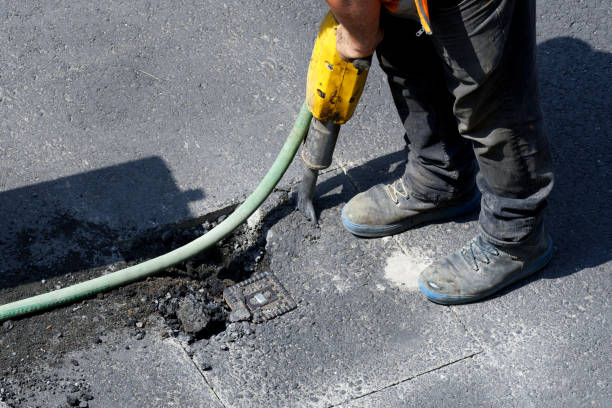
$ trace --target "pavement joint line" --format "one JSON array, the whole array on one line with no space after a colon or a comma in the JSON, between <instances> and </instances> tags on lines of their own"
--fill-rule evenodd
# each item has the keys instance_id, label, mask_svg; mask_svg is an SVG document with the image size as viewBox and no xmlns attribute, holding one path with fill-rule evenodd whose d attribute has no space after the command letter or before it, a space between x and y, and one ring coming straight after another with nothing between
<instances>
[{"instance_id":1,"label":"pavement joint line","mask_svg":"<svg viewBox=\"0 0 612 408\"><path fill-rule=\"evenodd\" d=\"M461 358L440 365L430 369L414 375L399 381L393 382L379 389L363 394L359 396L350 398L333 405L329 405L328 408L332 408L337 407L348 402L357 400L365 397L371 395L375 394L390 388L415 379L417 378L463 361L474 357L484 352L484 350L480 350L470 354Z\"/></svg>"},{"instance_id":2,"label":"pavement joint line","mask_svg":"<svg viewBox=\"0 0 612 408\"><path fill-rule=\"evenodd\" d=\"M348 169L346 168L345 167L341 161L340 159L339 162L339 168L340 168L347 178L349 182L358 193L359 189L357 184L353 178L348 172ZM366 276L364 277L366 282L370 279L371 275L371 271L368 271Z\"/></svg>"},{"instance_id":3,"label":"pavement joint line","mask_svg":"<svg viewBox=\"0 0 612 408\"><path fill-rule=\"evenodd\" d=\"M462 320L455 310L455 306L451 306L449 305L448 307L464 329L472 338L478 345L482 352L486 349L485 348L477 337L472 332L469 328Z\"/></svg>"},{"instance_id":4,"label":"pavement joint line","mask_svg":"<svg viewBox=\"0 0 612 408\"><path fill-rule=\"evenodd\" d=\"M359 191L358 185L353 178L348 172L348 170L340 160L339 162L339 167L348 178L350 184L354 187L356 191ZM407 248L404 248L401 243L397 239L395 235L391 237L397 246L398 245L400 250L404 252L407 256ZM364 162L360 164L352 163L348 164L353 166L348 169L355 168L368 162L364 160ZM366 275L366 279L369 279L371 275L371 271Z\"/></svg>"},{"instance_id":5,"label":"pavement joint line","mask_svg":"<svg viewBox=\"0 0 612 408\"><path fill-rule=\"evenodd\" d=\"M339 159L338 164L339 162L339 167L346 176L348 177L349 181L356 191L360 191L357 184L353 177L349 174L349 170L364 164L368 162L366 161L360 164L358 162L357 164L350 162L352 163L343 163Z\"/></svg>"},{"instance_id":6,"label":"pavement joint line","mask_svg":"<svg viewBox=\"0 0 612 408\"><path fill-rule=\"evenodd\" d=\"M181 349L183 349L183 350L196 369L203 379L211 391L217 399L223 408L228 408L228 406L224 403L220 397L211 385L210 383L203 372L193 359L187 352L184 347L183 344L180 344Z\"/></svg>"}]
</instances>

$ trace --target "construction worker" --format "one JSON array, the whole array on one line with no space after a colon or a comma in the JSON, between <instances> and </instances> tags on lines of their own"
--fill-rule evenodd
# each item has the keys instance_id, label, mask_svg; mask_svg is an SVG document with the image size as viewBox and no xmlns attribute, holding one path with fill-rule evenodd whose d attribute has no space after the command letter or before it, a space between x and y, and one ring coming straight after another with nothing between
<instances>
[{"instance_id":1,"label":"construction worker","mask_svg":"<svg viewBox=\"0 0 612 408\"><path fill-rule=\"evenodd\" d=\"M535 65L535 0L430 0L385 1L381 0L326 0L340 25L336 33L337 51L347 61L376 53L381 67L386 74L398 113L407 131L409 151L405 174L398 180L388 185L380 184L355 196L342 209L342 222L348 230L358 236L377 237L398 233L426 222L451 218L480 209L478 235L457 251L433 263L420 274L419 287L429 300L443 304L467 303L489 296L504 287L541 269L551 258L553 242L543 227L543 212L554 181L548 143L543 133Z\"/></svg>"}]
</instances>

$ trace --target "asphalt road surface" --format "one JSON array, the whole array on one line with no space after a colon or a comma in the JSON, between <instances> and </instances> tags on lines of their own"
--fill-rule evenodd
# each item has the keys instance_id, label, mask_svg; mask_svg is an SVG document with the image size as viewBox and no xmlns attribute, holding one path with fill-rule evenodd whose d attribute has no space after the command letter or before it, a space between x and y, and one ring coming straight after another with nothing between
<instances>
[{"instance_id":1,"label":"asphalt road surface","mask_svg":"<svg viewBox=\"0 0 612 408\"><path fill-rule=\"evenodd\" d=\"M281 183L280 190L260 214L246 248L263 252L263 266L274 272L298 301L297 310L261 325L235 324L206 339L167 335L168 323L150 309L152 301L165 298L150 288L168 287L172 274L42 316L20 319L0 328L0 406L67 406L71 394L93 407L132 406L343 406L350 407L409 406L606 407L612 399L611 270L612 128L610 3L604 0L548 1L538 2L538 63L542 104L557 176L547 221L555 242L555 258L543 272L487 301L468 306L442 307L427 303L414 288L414 277L426 264L456 248L475 233L475 217L433 225L383 240L358 240L342 230L338 218L341 207L353 194L381 181L397 179L405 164L403 132L381 71L375 64L355 117L343 127L333 166L317 186L322 225L314 229L291 209L291 190L300 175L300 162L294 163ZM129 248L156 247L146 240L175 225L225 209L248 195L274 160L304 99L306 71L317 27L327 8L322 1L54 1L0 2L0 295L0 303L81 280L135 259ZM198 279L189 274L175 278L190 284ZM146 322L145 329L134 329L134 319ZM35 341L18 339L38 331ZM57 323L67 324L59 338Z\"/></svg>"}]
</instances>

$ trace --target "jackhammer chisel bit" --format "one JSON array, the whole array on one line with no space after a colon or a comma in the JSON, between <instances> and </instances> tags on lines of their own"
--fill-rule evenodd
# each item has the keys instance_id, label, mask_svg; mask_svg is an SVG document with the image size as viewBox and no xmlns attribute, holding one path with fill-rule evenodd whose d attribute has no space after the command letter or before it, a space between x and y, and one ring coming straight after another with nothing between
<instances>
[{"instance_id":1,"label":"jackhammer chisel bit","mask_svg":"<svg viewBox=\"0 0 612 408\"><path fill-rule=\"evenodd\" d=\"M297 208L310 220L315 224L317 223L317 216L314 208L313 199L314 191L318 176L318 171L305 167L303 179L298 189L298 197Z\"/></svg>"},{"instance_id":2,"label":"jackhammer chisel bit","mask_svg":"<svg viewBox=\"0 0 612 408\"><path fill-rule=\"evenodd\" d=\"M331 163L338 135L341 126L330 121L331 122L323 123L315 118L312 121L311 130L305 139L302 147L301 154L302 160L305 165L305 169L303 179L298 189L298 198L297 207L314 225L318 221L313 202L314 191L318 177L319 171L329 167Z\"/></svg>"}]
</instances>

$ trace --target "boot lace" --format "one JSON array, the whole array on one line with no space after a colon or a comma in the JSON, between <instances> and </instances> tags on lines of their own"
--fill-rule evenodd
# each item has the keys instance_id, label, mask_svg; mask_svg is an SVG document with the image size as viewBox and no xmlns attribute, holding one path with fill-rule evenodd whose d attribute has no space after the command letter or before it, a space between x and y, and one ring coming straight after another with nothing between
<instances>
[{"instance_id":1,"label":"boot lace","mask_svg":"<svg viewBox=\"0 0 612 408\"><path fill-rule=\"evenodd\" d=\"M467 262L473 264L473 269L477 272L480 268L478 263L489 264L492 258L489 256L499 256L499 251L491 244L485 241L479 236L473 240L465 247L460 251Z\"/></svg>"},{"instance_id":2,"label":"boot lace","mask_svg":"<svg viewBox=\"0 0 612 408\"><path fill-rule=\"evenodd\" d=\"M389 197L396 205L399 204L399 197L403 197L405 200L409 195L408 190L404 182L401 178L390 184L385 186L385 192Z\"/></svg>"}]
</instances>

